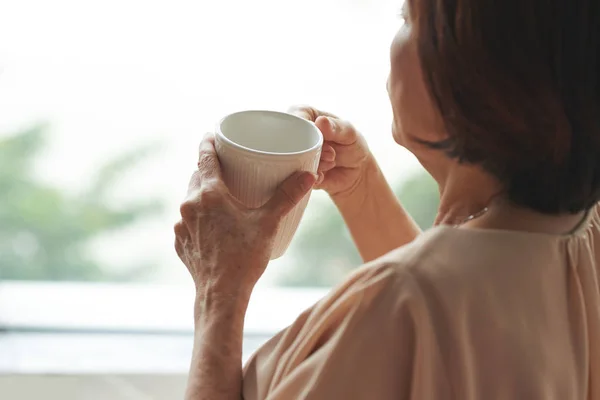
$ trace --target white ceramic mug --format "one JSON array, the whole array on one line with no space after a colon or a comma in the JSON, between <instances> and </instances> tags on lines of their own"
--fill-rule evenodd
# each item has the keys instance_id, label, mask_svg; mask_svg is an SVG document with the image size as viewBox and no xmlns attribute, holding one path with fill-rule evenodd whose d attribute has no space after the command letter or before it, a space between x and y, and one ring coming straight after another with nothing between
<instances>
[{"instance_id":1,"label":"white ceramic mug","mask_svg":"<svg viewBox=\"0 0 600 400\"><path fill-rule=\"evenodd\" d=\"M217 125L215 145L221 166L224 180L232 194L249 208L258 208L271 198L278 186L293 173L300 170L316 173L318 167L323 141L322 134L313 122L285 113L272 111L251 110L234 113L222 119ZM282 256L287 249L296 231L310 197L310 192L281 222L275 241L271 256L272 260Z\"/></svg>"}]
</instances>

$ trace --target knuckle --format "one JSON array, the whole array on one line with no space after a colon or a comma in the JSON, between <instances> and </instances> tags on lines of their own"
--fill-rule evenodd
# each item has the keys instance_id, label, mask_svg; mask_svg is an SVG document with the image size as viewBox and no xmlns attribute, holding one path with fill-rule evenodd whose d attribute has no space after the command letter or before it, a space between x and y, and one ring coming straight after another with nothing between
<instances>
[{"instance_id":1,"label":"knuckle","mask_svg":"<svg viewBox=\"0 0 600 400\"><path fill-rule=\"evenodd\" d=\"M221 205L225 200L226 197L223 188L223 183L217 179L212 179L212 178L203 181L199 188L193 191L189 196L180 206L180 211L183 219L186 220L197 217L200 214L210 208Z\"/></svg>"},{"instance_id":2,"label":"knuckle","mask_svg":"<svg viewBox=\"0 0 600 400\"><path fill-rule=\"evenodd\" d=\"M356 136L357 135L357 131L353 124L346 120L342 120L340 118L337 122L343 131L344 131L348 134Z\"/></svg>"},{"instance_id":3,"label":"knuckle","mask_svg":"<svg viewBox=\"0 0 600 400\"><path fill-rule=\"evenodd\" d=\"M201 170L210 170L214 168L215 166L215 162L213 153L212 153L207 150L203 148L203 149L200 150L198 158L198 168Z\"/></svg>"},{"instance_id":4,"label":"knuckle","mask_svg":"<svg viewBox=\"0 0 600 400\"><path fill-rule=\"evenodd\" d=\"M183 230L185 228L182 220L180 220L174 224L174 232L177 237L182 236Z\"/></svg>"},{"instance_id":5,"label":"knuckle","mask_svg":"<svg viewBox=\"0 0 600 400\"><path fill-rule=\"evenodd\" d=\"M197 195L200 207L209 207L223 202L224 198L219 182L215 180L209 180L204 183L201 187Z\"/></svg>"},{"instance_id":6,"label":"knuckle","mask_svg":"<svg viewBox=\"0 0 600 400\"><path fill-rule=\"evenodd\" d=\"M196 201L192 200L187 200L180 204L180 213L183 219L188 219L193 217L197 214L198 208L198 204ZM175 225L176 229L179 223Z\"/></svg>"},{"instance_id":7,"label":"knuckle","mask_svg":"<svg viewBox=\"0 0 600 400\"><path fill-rule=\"evenodd\" d=\"M184 243L183 245L184 240L185 242L186 236L182 236L177 234L176 235L174 242L175 248L176 249L178 253L184 248Z\"/></svg>"},{"instance_id":8,"label":"knuckle","mask_svg":"<svg viewBox=\"0 0 600 400\"><path fill-rule=\"evenodd\" d=\"M200 173L197 169L197 171L194 171L190 178L188 187L188 191L193 190L199 187L200 187L202 178Z\"/></svg>"}]
</instances>

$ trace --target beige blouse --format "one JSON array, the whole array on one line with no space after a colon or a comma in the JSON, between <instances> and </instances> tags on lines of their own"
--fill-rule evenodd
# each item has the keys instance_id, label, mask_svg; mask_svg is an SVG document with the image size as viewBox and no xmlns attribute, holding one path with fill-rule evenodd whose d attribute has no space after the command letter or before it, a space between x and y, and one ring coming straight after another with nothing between
<instances>
[{"instance_id":1,"label":"beige blouse","mask_svg":"<svg viewBox=\"0 0 600 400\"><path fill-rule=\"evenodd\" d=\"M600 400L600 253L600 216L595 209L578 231L568 237L534 233L440 227L427 231L415 241L358 270L344 283L299 317L296 322L266 343L249 361L244 369L244 400L355 399L401 399L512 400Z\"/></svg>"}]
</instances>

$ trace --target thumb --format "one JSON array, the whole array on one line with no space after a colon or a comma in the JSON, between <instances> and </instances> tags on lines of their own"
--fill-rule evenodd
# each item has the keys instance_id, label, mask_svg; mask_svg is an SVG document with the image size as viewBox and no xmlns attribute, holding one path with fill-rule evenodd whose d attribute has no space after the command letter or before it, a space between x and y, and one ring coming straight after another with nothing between
<instances>
[{"instance_id":1,"label":"thumb","mask_svg":"<svg viewBox=\"0 0 600 400\"><path fill-rule=\"evenodd\" d=\"M316 182L317 176L309 172L303 171L299 171L294 173L283 182L281 183L272 197L263 207L270 215L274 214L279 218L283 217L289 213L305 196L312 188Z\"/></svg>"}]
</instances>

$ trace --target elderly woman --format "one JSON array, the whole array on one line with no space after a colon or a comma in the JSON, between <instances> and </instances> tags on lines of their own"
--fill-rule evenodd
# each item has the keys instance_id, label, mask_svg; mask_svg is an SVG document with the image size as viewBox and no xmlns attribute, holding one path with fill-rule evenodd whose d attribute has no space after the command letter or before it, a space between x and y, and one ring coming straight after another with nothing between
<instances>
[{"instance_id":1,"label":"elderly woman","mask_svg":"<svg viewBox=\"0 0 600 400\"><path fill-rule=\"evenodd\" d=\"M181 206L182 221L176 225L176 249L196 281L195 343L187 393L188 399L424 399L600 399L600 228L600 215L596 204L600 199L600 3L596 0L407 0L404 24L393 41L388 89L394 113L393 135L397 142L411 151L439 183L441 203L435 227L421 234L393 195L363 139L347 121L311 108L296 108L293 112L315 121L325 138L319 177L298 173L287 179L273 198L260 209L246 209L233 199L222 182L211 136L201 144L199 167L191 181L188 199ZM326 189L341 212L366 264L259 350L242 370L241 359L242 327L250 293L265 268L278 221L313 187Z\"/></svg>"}]
</instances>

